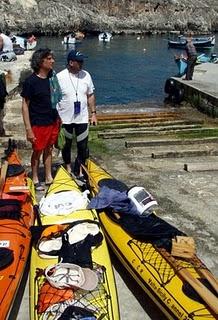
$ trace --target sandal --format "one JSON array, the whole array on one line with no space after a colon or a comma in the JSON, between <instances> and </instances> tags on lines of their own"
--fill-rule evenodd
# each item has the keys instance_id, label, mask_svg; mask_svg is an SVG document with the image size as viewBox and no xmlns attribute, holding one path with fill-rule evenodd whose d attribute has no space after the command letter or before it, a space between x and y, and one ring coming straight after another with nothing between
<instances>
[{"instance_id":1,"label":"sandal","mask_svg":"<svg viewBox=\"0 0 218 320\"><path fill-rule=\"evenodd\" d=\"M40 182L36 183L34 185L36 191L44 191L45 189Z\"/></svg>"},{"instance_id":2,"label":"sandal","mask_svg":"<svg viewBox=\"0 0 218 320\"><path fill-rule=\"evenodd\" d=\"M50 182L45 182L45 186L49 186L54 182L52 181Z\"/></svg>"}]
</instances>

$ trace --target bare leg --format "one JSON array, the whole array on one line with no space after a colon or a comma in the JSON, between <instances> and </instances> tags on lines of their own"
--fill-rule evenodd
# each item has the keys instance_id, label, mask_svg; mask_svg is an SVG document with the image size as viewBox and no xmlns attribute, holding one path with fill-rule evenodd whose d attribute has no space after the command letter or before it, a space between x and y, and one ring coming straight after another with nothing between
<instances>
[{"instance_id":1,"label":"bare leg","mask_svg":"<svg viewBox=\"0 0 218 320\"><path fill-rule=\"evenodd\" d=\"M39 169L40 157L42 153L42 151L33 151L31 158L32 177L33 183L38 183L39 181L38 173Z\"/></svg>"},{"instance_id":2,"label":"bare leg","mask_svg":"<svg viewBox=\"0 0 218 320\"><path fill-rule=\"evenodd\" d=\"M52 160L52 148L53 150L52 146L49 146L44 150L43 155L43 160L45 171L45 183L51 183L53 179L52 176L51 170Z\"/></svg>"},{"instance_id":3,"label":"bare leg","mask_svg":"<svg viewBox=\"0 0 218 320\"><path fill-rule=\"evenodd\" d=\"M70 174L72 170L71 169L71 164L66 164L66 169Z\"/></svg>"}]
</instances>

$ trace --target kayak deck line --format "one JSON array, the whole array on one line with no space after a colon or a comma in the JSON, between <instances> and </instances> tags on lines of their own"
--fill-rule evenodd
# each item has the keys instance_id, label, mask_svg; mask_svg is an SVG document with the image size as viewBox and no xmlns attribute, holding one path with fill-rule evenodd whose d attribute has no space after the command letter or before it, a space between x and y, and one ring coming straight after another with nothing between
<instances>
[{"instance_id":1,"label":"kayak deck line","mask_svg":"<svg viewBox=\"0 0 218 320\"><path fill-rule=\"evenodd\" d=\"M180 260L175 258L164 249L162 248L157 248L158 252L167 260L172 267L176 270L177 274L190 284L191 286L199 295L210 308L217 316L218 313L218 298L201 282L197 279L193 277L188 268L184 268L180 266ZM214 282L214 286L217 286L216 282L211 279L212 284ZM197 271L198 272L198 268L195 268ZM190 259L191 260L187 262L189 262L192 260Z\"/></svg>"}]
</instances>

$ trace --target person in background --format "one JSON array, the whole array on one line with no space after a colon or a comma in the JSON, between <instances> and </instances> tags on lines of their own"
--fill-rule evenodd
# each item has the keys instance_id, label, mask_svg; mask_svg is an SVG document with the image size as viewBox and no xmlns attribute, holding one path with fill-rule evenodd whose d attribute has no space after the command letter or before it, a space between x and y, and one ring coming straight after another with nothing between
<instances>
[{"instance_id":1,"label":"person in background","mask_svg":"<svg viewBox=\"0 0 218 320\"><path fill-rule=\"evenodd\" d=\"M0 136L4 136L5 134L4 125L3 127L4 110L5 101L6 97L8 94L6 88L6 79L4 71L2 74L0 71Z\"/></svg>"},{"instance_id":2,"label":"person in background","mask_svg":"<svg viewBox=\"0 0 218 320\"><path fill-rule=\"evenodd\" d=\"M190 34L187 39L186 47L185 48L187 59L187 63L186 76L185 80L192 80L193 75L194 71L195 64L197 60L197 54L196 49L192 41L192 37Z\"/></svg>"},{"instance_id":3,"label":"person in background","mask_svg":"<svg viewBox=\"0 0 218 320\"><path fill-rule=\"evenodd\" d=\"M62 155L67 171L71 173L71 149L73 136L73 132L75 132L77 147L77 154L74 165L73 174L80 180L84 180L81 164L84 165L86 160L89 156L88 142L89 124L89 112L91 115L90 123L97 126L96 107L93 82L89 73L83 69L83 64L85 56L80 52L72 49L68 54L67 59L67 68L57 74L57 76L62 92L62 99L58 105L57 108L59 115L62 121L62 125L65 131L66 141L65 145L62 151Z\"/></svg>"},{"instance_id":4,"label":"person in background","mask_svg":"<svg viewBox=\"0 0 218 320\"><path fill-rule=\"evenodd\" d=\"M0 53L5 53L13 51L13 45L12 41L9 36L5 35L7 34L2 33L2 31L0 28Z\"/></svg>"},{"instance_id":5,"label":"person in background","mask_svg":"<svg viewBox=\"0 0 218 320\"><path fill-rule=\"evenodd\" d=\"M29 35L27 39L28 43L32 44L32 43L36 41L36 37L32 34L30 35Z\"/></svg>"},{"instance_id":6,"label":"person in background","mask_svg":"<svg viewBox=\"0 0 218 320\"><path fill-rule=\"evenodd\" d=\"M45 172L45 184L48 185L53 181L51 169L52 161L52 152L53 146L56 142L59 130L60 122L56 108L57 103L60 101L61 97L60 89L57 78L53 69L54 61L54 56L50 49L46 48L47 49L39 49L34 52L31 59L31 68L33 69L33 73L25 80L21 94L23 98L22 103L22 110L24 123L26 131L26 139L31 142L33 150L31 158L32 177L36 190L43 192L44 188L39 180L39 167L41 154L43 156L43 160Z\"/></svg>"}]
</instances>

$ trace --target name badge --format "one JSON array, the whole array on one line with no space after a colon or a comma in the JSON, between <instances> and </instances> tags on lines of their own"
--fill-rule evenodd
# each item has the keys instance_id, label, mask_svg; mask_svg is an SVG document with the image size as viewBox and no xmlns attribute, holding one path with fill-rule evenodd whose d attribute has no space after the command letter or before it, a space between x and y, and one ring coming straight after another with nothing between
<instances>
[{"instance_id":1,"label":"name badge","mask_svg":"<svg viewBox=\"0 0 218 320\"><path fill-rule=\"evenodd\" d=\"M74 114L77 115L80 113L81 109L81 102L80 101L76 101L75 103L74 101Z\"/></svg>"}]
</instances>

